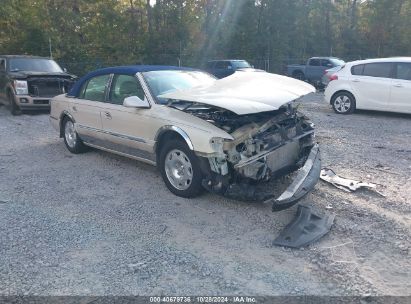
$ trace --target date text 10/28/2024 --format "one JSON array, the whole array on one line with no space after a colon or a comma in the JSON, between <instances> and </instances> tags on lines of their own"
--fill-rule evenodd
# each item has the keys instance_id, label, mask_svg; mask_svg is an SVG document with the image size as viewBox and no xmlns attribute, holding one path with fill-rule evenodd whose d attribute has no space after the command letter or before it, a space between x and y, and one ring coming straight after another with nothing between
<instances>
[{"instance_id":1,"label":"date text 10/28/2024","mask_svg":"<svg viewBox=\"0 0 411 304\"><path fill-rule=\"evenodd\" d=\"M177 297L173 296L169 297L165 296L159 297L150 297L150 302L153 303L258 303L254 297L241 296L225 297L211 296L181 297Z\"/></svg>"}]
</instances>

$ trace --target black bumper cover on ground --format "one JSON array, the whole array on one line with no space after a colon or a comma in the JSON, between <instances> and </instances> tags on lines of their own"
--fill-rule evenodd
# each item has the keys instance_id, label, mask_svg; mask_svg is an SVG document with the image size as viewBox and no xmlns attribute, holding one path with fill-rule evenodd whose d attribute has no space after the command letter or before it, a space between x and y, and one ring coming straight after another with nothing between
<instances>
[{"instance_id":1,"label":"black bumper cover on ground","mask_svg":"<svg viewBox=\"0 0 411 304\"><path fill-rule=\"evenodd\" d=\"M296 216L285 228L273 242L274 245L297 248L307 245L319 239L330 231L335 215L327 215L321 216L312 212L311 207L300 205L299 204Z\"/></svg>"},{"instance_id":2,"label":"black bumper cover on ground","mask_svg":"<svg viewBox=\"0 0 411 304\"><path fill-rule=\"evenodd\" d=\"M320 177L321 165L321 160L319 148L317 143L312 149L303 167L299 171L298 175L293 181L291 185L282 193L280 197L266 200L265 203L272 203L272 211L278 211L286 209L297 203L297 201L303 197L311 191L315 186Z\"/></svg>"}]
</instances>

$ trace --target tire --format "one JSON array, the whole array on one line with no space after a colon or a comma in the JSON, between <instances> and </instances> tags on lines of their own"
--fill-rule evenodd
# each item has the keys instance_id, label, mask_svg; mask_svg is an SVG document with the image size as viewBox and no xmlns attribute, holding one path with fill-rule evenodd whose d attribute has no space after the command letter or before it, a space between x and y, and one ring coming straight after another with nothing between
<instances>
[{"instance_id":1,"label":"tire","mask_svg":"<svg viewBox=\"0 0 411 304\"><path fill-rule=\"evenodd\" d=\"M204 190L201 184L202 180L202 174L197 156L190 150L186 144L180 140L175 140L173 141L169 141L164 144L160 151L159 158L159 169L163 179L168 189L173 193L178 196L186 198L192 198L201 194Z\"/></svg>"},{"instance_id":2,"label":"tire","mask_svg":"<svg viewBox=\"0 0 411 304\"><path fill-rule=\"evenodd\" d=\"M292 76L293 78L303 81L305 81L305 77L304 73L300 71L297 71L293 73Z\"/></svg>"},{"instance_id":3,"label":"tire","mask_svg":"<svg viewBox=\"0 0 411 304\"><path fill-rule=\"evenodd\" d=\"M333 108L333 109L337 114L341 114L345 115L350 114L354 112L356 108L356 101L354 97L351 93L347 92L341 92L336 94L332 97L331 104Z\"/></svg>"},{"instance_id":4,"label":"tire","mask_svg":"<svg viewBox=\"0 0 411 304\"><path fill-rule=\"evenodd\" d=\"M64 142L67 148L71 153L76 154L82 153L86 151L86 146L85 146L80 138L74 128L74 123L70 118L66 117L65 117L63 121L63 134Z\"/></svg>"},{"instance_id":5,"label":"tire","mask_svg":"<svg viewBox=\"0 0 411 304\"><path fill-rule=\"evenodd\" d=\"M15 97L14 99L13 93L9 92L8 94L9 108L10 111L13 116L21 115L22 113L20 109L15 102Z\"/></svg>"}]
</instances>

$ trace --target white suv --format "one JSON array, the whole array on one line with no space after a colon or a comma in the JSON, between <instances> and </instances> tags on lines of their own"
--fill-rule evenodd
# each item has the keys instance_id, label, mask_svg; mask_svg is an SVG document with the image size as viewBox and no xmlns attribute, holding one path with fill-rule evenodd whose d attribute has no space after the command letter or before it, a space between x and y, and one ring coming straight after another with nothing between
<instances>
[{"instance_id":1,"label":"white suv","mask_svg":"<svg viewBox=\"0 0 411 304\"><path fill-rule=\"evenodd\" d=\"M330 82L325 91L325 100L331 104L335 112L339 114L348 114L352 113L357 109L377 110L394 112L411 113L411 57L391 58L374 59L350 62L346 64L343 68L331 76Z\"/></svg>"}]
</instances>

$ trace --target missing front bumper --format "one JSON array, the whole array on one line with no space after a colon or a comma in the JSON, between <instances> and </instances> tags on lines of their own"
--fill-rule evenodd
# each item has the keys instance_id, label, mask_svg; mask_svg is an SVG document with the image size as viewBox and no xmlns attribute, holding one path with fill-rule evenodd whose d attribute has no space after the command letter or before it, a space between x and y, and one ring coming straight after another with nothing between
<instances>
[{"instance_id":1,"label":"missing front bumper","mask_svg":"<svg viewBox=\"0 0 411 304\"><path fill-rule=\"evenodd\" d=\"M288 208L295 204L300 199L312 190L317 182L320 176L321 163L319 147L317 143L311 149L303 166L298 170L298 174L289 187L277 198L275 198L272 189L265 188L264 190L255 185L243 183L231 183L224 187L224 180L219 181L213 183L210 179L204 179L203 184L204 188L211 192L222 195L229 198L237 200L255 202L262 202L272 204L272 211L278 211L283 210Z\"/></svg>"},{"instance_id":2,"label":"missing front bumper","mask_svg":"<svg viewBox=\"0 0 411 304\"><path fill-rule=\"evenodd\" d=\"M300 199L310 192L315 186L320 177L321 165L321 158L318 144L315 144L311 150L309 155L303 167L299 169L297 177L293 181L289 187L277 198L272 198L265 201L265 203L272 203L272 211L280 211L288 208L295 204Z\"/></svg>"}]
</instances>

